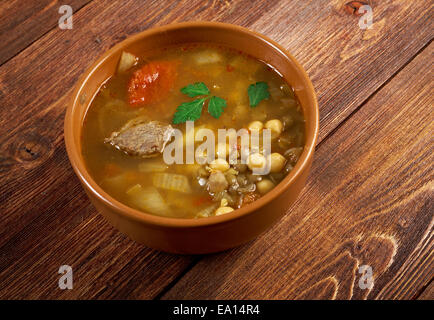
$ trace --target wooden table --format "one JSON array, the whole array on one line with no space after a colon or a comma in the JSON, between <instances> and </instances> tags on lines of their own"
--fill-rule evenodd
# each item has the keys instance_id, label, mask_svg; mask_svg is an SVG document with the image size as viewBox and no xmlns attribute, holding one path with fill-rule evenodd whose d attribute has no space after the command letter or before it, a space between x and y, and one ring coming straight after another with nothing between
<instances>
[{"instance_id":1,"label":"wooden table","mask_svg":"<svg viewBox=\"0 0 434 320\"><path fill-rule=\"evenodd\" d=\"M360 29L358 15L347 0L289 1L149 1L51 0L23 1L16 0L0 2L0 187L0 298L61 299L81 298L198 299L405 299L434 299L433 182L433 35L433 4L428 1L369 1L373 11L373 29ZM156 251L133 242L110 226L90 204L68 161L63 140L63 121L68 98L79 76L99 55L126 37L151 27L187 20L210 20L234 23L262 33L283 45L300 61L311 77L319 98L321 122L320 134L313 168L304 191L282 220L269 231L250 243L226 252L203 256L179 256ZM69 4L73 9L73 30L60 30L58 9L61 4ZM73 290L60 290L58 270L62 264L73 267ZM374 281L373 289L359 287L360 266L372 266Z\"/></svg>"}]
</instances>

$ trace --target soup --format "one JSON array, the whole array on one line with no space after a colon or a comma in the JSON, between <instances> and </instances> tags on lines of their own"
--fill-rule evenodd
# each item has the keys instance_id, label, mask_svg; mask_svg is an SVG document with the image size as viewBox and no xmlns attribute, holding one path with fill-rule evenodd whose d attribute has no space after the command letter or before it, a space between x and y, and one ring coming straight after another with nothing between
<instances>
[{"instance_id":1,"label":"soup","mask_svg":"<svg viewBox=\"0 0 434 320\"><path fill-rule=\"evenodd\" d=\"M88 171L101 188L116 199L128 206L153 215L181 218L201 218L229 213L258 199L277 185L293 168L303 150L305 129L302 109L292 89L274 68L237 50L210 44L189 44L166 48L141 55L123 52L116 73L104 83L93 100L85 117L82 135L82 152ZM221 140L219 134L224 128L228 134ZM205 141L214 148L201 148Z\"/></svg>"}]
</instances>

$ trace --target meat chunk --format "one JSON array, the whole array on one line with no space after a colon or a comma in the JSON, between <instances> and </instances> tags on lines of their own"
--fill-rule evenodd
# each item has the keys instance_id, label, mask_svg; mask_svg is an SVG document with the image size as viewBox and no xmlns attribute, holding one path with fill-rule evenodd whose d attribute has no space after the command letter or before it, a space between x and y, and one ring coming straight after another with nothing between
<instances>
[{"instance_id":1,"label":"meat chunk","mask_svg":"<svg viewBox=\"0 0 434 320\"><path fill-rule=\"evenodd\" d=\"M170 139L174 130L171 125L162 123L157 121L148 121L142 118L137 118L129 121L118 131L112 133L110 137L105 139L104 142L110 144L116 148L125 152L130 155L139 156L146 158L153 157L163 152L165 146Z\"/></svg>"},{"instance_id":2,"label":"meat chunk","mask_svg":"<svg viewBox=\"0 0 434 320\"><path fill-rule=\"evenodd\" d=\"M223 173L219 171L215 171L210 174L208 181L208 191L212 193L217 193L226 190L228 187L228 183Z\"/></svg>"}]
</instances>

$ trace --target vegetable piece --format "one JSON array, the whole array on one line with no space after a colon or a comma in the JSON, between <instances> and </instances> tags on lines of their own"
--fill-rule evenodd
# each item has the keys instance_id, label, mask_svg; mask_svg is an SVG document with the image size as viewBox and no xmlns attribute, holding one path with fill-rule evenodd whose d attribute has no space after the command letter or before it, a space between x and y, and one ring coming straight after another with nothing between
<instances>
[{"instance_id":1,"label":"vegetable piece","mask_svg":"<svg viewBox=\"0 0 434 320\"><path fill-rule=\"evenodd\" d=\"M223 173L219 171L216 171L211 173L207 183L208 191L212 193L216 193L221 192L227 189L229 184L228 183Z\"/></svg>"},{"instance_id":2,"label":"vegetable piece","mask_svg":"<svg viewBox=\"0 0 434 320\"><path fill-rule=\"evenodd\" d=\"M247 164L241 163L238 163L234 164L234 167L238 172L243 173L247 170L248 166L247 168Z\"/></svg>"},{"instance_id":3,"label":"vegetable piece","mask_svg":"<svg viewBox=\"0 0 434 320\"><path fill-rule=\"evenodd\" d=\"M244 206L255 201L260 198L260 195L258 193L254 192L250 192L243 195L245 196L242 197L242 201L240 205L240 207Z\"/></svg>"},{"instance_id":4,"label":"vegetable piece","mask_svg":"<svg viewBox=\"0 0 434 320\"><path fill-rule=\"evenodd\" d=\"M263 82L258 82L254 84L251 84L248 88L248 93L250 105L252 107L256 107L259 103L261 101L264 99L268 99L270 97L270 93L268 91L268 87L267 83Z\"/></svg>"},{"instance_id":5,"label":"vegetable piece","mask_svg":"<svg viewBox=\"0 0 434 320\"><path fill-rule=\"evenodd\" d=\"M202 110L203 105L206 100L206 98L203 98L192 101L183 103L179 106L178 107L176 112L174 115L172 122L175 124L183 123L187 121L194 121L200 118Z\"/></svg>"},{"instance_id":6,"label":"vegetable piece","mask_svg":"<svg viewBox=\"0 0 434 320\"><path fill-rule=\"evenodd\" d=\"M255 59L251 57L243 55L237 55L229 62L229 66L234 69L243 73L247 76L252 76L261 68L261 64Z\"/></svg>"},{"instance_id":7,"label":"vegetable piece","mask_svg":"<svg viewBox=\"0 0 434 320\"><path fill-rule=\"evenodd\" d=\"M191 193L191 189L188 178L185 175L169 173L155 173L153 176L153 185L158 188L185 193Z\"/></svg>"},{"instance_id":8,"label":"vegetable piece","mask_svg":"<svg viewBox=\"0 0 434 320\"><path fill-rule=\"evenodd\" d=\"M176 62L170 61L153 61L145 65L140 69L134 72L128 84L128 100L130 105L134 107L140 106L146 104L157 102L164 98L173 86L176 78Z\"/></svg>"},{"instance_id":9,"label":"vegetable piece","mask_svg":"<svg viewBox=\"0 0 434 320\"><path fill-rule=\"evenodd\" d=\"M203 209L196 214L195 218L202 218L211 216L215 211L218 207L220 205L215 203Z\"/></svg>"},{"instance_id":10,"label":"vegetable piece","mask_svg":"<svg viewBox=\"0 0 434 320\"><path fill-rule=\"evenodd\" d=\"M152 187L148 187L144 188L139 184L137 184L132 187L126 191L130 198L132 203L143 211L158 215L167 216L170 214L170 209L166 202L156 188Z\"/></svg>"},{"instance_id":11,"label":"vegetable piece","mask_svg":"<svg viewBox=\"0 0 434 320\"><path fill-rule=\"evenodd\" d=\"M224 110L224 109L227 105L226 101L224 99L214 96L210 98L208 105L208 111L210 115L217 119L220 117Z\"/></svg>"},{"instance_id":12,"label":"vegetable piece","mask_svg":"<svg viewBox=\"0 0 434 320\"><path fill-rule=\"evenodd\" d=\"M225 190L223 191L216 193L212 196L213 200L213 201L221 203L222 198L223 199L225 199L228 201L228 205L232 206L233 205L235 204L235 201L233 197Z\"/></svg>"},{"instance_id":13,"label":"vegetable piece","mask_svg":"<svg viewBox=\"0 0 434 320\"><path fill-rule=\"evenodd\" d=\"M224 207L220 207L216 210L215 215L217 216L229 213L230 212L234 211L235 210L231 207L226 206Z\"/></svg>"},{"instance_id":14,"label":"vegetable piece","mask_svg":"<svg viewBox=\"0 0 434 320\"><path fill-rule=\"evenodd\" d=\"M206 95L210 94L210 91L209 90L203 82L196 82L198 83L191 84L181 89L181 91L182 93L187 95L190 97L195 97L199 95Z\"/></svg>"},{"instance_id":15,"label":"vegetable piece","mask_svg":"<svg viewBox=\"0 0 434 320\"><path fill-rule=\"evenodd\" d=\"M168 169L168 165L165 164L160 161L148 161L140 163L139 162L138 169L139 171L145 173L159 172L163 172L167 170Z\"/></svg>"},{"instance_id":16,"label":"vegetable piece","mask_svg":"<svg viewBox=\"0 0 434 320\"><path fill-rule=\"evenodd\" d=\"M123 51L120 58L117 71L119 72L117 73L121 73L126 71L132 67L137 63L138 59L136 56L130 53Z\"/></svg>"},{"instance_id":17,"label":"vegetable piece","mask_svg":"<svg viewBox=\"0 0 434 320\"><path fill-rule=\"evenodd\" d=\"M239 183L238 183L236 174L234 174L230 171L232 170L236 171L233 169L231 169L227 171L226 170L225 175L226 179L229 185L228 192L233 195L235 195L236 194L239 187ZM238 172L237 173L238 175Z\"/></svg>"},{"instance_id":18,"label":"vegetable piece","mask_svg":"<svg viewBox=\"0 0 434 320\"><path fill-rule=\"evenodd\" d=\"M195 54L194 57L195 62L199 65L215 63L219 62L222 60L222 56L218 53L214 51L208 50L204 50L206 51L202 51Z\"/></svg>"}]
</instances>

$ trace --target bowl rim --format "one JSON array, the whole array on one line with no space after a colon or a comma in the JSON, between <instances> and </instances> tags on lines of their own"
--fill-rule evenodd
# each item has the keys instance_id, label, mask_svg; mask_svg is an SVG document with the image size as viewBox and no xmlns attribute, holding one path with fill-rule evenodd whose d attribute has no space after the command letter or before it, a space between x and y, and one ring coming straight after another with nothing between
<instances>
[{"instance_id":1,"label":"bowl rim","mask_svg":"<svg viewBox=\"0 0 434 320\"><path fill-rule=\"evenodd\" d=\"M313 155L318 137L319 127L319 110L316 93L309 77L304 69L288 51L276 42L259 33L240 26L221 22L191 21L189 22L175 23L148 29L127 38L103 53L80 77L76 83L67 108L64 123L64 137L67 153L72 167L82 184L100 200L118 214L139 222L158 227L185 228L191 228L223 224L233 220L240 219L271 202L287 189L305 169ZM202 28L207 27L223 29L227 32L234 31L247 34L248 36L256 38L292 61L292 62L301 73L306 84L308 94L312 96L314 112L311 121L314 126L314 133L306 144L300 157L293 169L284 179L269 192L257 200L241 208L227 214L199 219L191 218L178 218L153 215L130 207L117 200L104 191L92 178L80 156L81 150L79 145L75 143L72 117L80 102L80 93L89 79L104 61L125 47L150 35L180 28ZM94 96L86 104L88 108ZM82 133L82 124L79 132Z\"/></svg>"}]
</instances>

